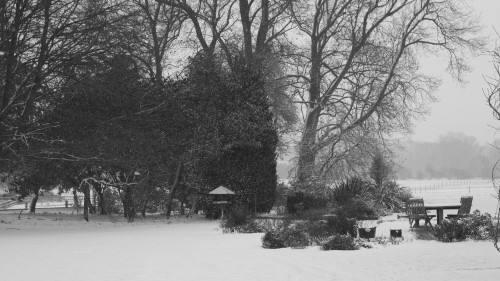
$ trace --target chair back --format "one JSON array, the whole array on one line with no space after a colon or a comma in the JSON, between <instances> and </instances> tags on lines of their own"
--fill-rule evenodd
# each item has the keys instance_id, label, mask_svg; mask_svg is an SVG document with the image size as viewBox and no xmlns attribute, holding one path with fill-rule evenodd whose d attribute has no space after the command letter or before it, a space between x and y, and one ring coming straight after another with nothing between
<instances>
[{"instance_id":1,"label":"chair back","mask_svg":"<svg viewBox=\"0 0 500 281\"><path fill-rule=\"evenodd\" d=\"M458 211L458 216L462 216L470 214L473 198L472 196L464 196L462 197L461 198L461 205Z\"/></svg>"},{"instance_id":2,"label":"chair back","mask_svg":"<svg viewBox=\"0 0 500 281\"><path fill-rule=\"evenodd\" d=\"M426 215L427 213L425 209L424 202L423 198L410 198L406 204L406 207L407 215Z\"/></svg>"}]
</instances>

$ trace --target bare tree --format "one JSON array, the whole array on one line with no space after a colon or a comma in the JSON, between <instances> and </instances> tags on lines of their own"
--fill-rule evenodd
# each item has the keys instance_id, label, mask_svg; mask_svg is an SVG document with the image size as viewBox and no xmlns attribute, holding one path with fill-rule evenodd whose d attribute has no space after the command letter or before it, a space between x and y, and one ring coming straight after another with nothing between
<instances>
[{"instance_id":1,"label":"bare tree","mask_svg":"<svg viewBox=\"0 0 500 281\"><path fill-rule=\"evenodd\" d=\"M495 119L500 121L500 47L498 47L493 50L492 54L494 71L493 75L485 77L486 87L483 91L486 98L489 106L493 112L493 116ZM491 175L494 188L496 193L497 199L500 204L500 160L498 160L492 169L492 175ZM500 206L496 215L497 221L495 229L493 235L494 245L497 250L500 251ZM500 130L500 127L496 127L495 130ZM493 146L497 149L500 149L499 147Z\"/></svg>"},{"instance_id":2,"label":"bare tree","mask_svg":"<svg viewBox=\"0 0 500 281\"><path fill-rule=\"evenodd\" d=\"M179 45L178 40L181 35L182 27L186 17L181 10L153 0L135 0L127 5L123 5L123 9L127 11L128 15L121 23L116 32L116 36L120 36L129 40L121 40L120 44L121 48L134 57L143 69L147 76L157 81L161 81L163 76L164 69L172 58L169 57L169 52L173 51L173 47Z\"/></svg>"},{"instance_id":3,"label":"bare tree","mask_svg":"<svg viewBox=\"0 0 500 281\"><path fill-rule=\"evenodd\" d=\"M472 36L478 28L467 6L461 1L408 0L401 1L387 0L315 0L317 1L294 2L289 11L299 31L297 35L303 42L292 55L296 71L290 76L297 79L300 101L303 105L305 122L298 151L297 180L304 181L314 176L322 176L328 173L332 163L342 161L339 157L346 151L355 150L363 139L383 138L391 134L409 131L414 117L425 112L425 105L432 98L432 92L439 84L438 80L418 72L418 56L423 52L445 51L449 56L449 72L459 80L467 69L463 54L467 50L478 51L483 45L483 39Z\"/></svg>"}]
</instances>

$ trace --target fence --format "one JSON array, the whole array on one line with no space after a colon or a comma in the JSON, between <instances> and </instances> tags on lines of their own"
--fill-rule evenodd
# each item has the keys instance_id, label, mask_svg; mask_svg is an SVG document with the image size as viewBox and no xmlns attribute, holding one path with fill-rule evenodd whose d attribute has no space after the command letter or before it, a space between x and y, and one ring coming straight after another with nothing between
<instances>
[{"instance_id":1,"label":"fence","mask_svg":"<svg viewBox=\"0 0 500 281\"><path fill-rule=\"evenodd\" d=\"M481 179L476 179L472 180L411 180L407 181L403 180L397 183L408 188L414 193L429 191L435 191L449 189L466 189L470 194L470 190L474 188L492 188L493 186L491 180Z\"/></svg>"}]
</instances>

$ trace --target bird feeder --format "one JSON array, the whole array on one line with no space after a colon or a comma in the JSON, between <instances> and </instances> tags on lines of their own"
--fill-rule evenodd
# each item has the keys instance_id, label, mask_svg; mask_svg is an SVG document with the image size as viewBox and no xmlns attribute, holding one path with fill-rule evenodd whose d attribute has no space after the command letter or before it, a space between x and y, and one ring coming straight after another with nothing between
<instances>
[{"instance_id":1,"label":"bird feeder","mask_svg":"<svg viewBox=\"0 0 500 281\"><path fill-rule=\"evenodd\" d=\"M221 218L219 219L222 219L224 215L224 211L229 204L231 203L230 201L230 197L234 195L235 195L235 193L227 188L223 186L220 186L210 192L209 191L209 195L213 195L214 197L213 204L218 205L221 211Z\"/></svg>"}]
</instances>

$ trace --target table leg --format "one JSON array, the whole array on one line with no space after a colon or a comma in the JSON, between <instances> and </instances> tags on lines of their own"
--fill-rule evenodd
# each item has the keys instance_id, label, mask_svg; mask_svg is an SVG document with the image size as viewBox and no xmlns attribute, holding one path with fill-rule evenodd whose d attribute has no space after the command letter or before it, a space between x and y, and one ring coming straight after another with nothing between
<instances>
[{"instance_id":1,"label":"table leg","mask_svg":"<svg viewBox=\"0 0 500 281\"><path fill-rule=\"evenodd\" d=\"M443 209L439 208L436 210L437 216L437 224L440 224L442 222L443 218Z\"/></svg>"}]
</instances>

